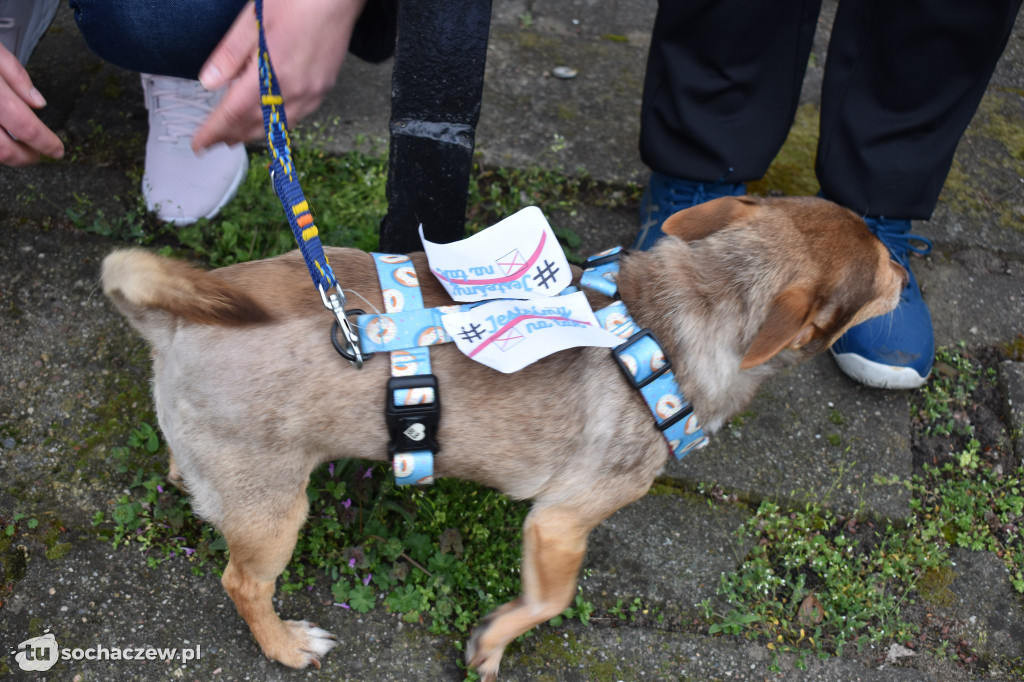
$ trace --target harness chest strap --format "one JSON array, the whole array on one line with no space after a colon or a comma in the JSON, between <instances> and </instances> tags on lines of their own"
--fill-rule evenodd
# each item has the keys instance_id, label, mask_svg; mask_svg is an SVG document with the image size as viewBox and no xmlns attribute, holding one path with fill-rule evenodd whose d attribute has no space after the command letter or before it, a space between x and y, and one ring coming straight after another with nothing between
<instances>
[{"instance_id":1,"label":"harness chest strap","mask_svg":"<svg viewBox=\"0 0 1024 682\"><path fill-rule=\"evenodd\" d=\"M623 338L625 342L612 350L613 356L633 388L639 391L654 417L656 426L666 439L675 457L679 460L691 451L704 447L710 441L703 431L690 403L685 398L675 379L671 365L655 335L649 329L641 329L632 318L621 300L617 300L594 314L606 330ZM588 258L580 282L582 286L613 297L617 295L617 279L621 246Z\"/></svg>"},{"instance_id":2,"label":"harness chest strap","mask_svg":"<svg viewBox=\"0 0 1024 682\"><path fill-rule=\"evenodd\" d=\"M428 484L433 482L433 456L439 449L436 439L440 418L440 397L437 379L431 372L429 348L415 344L390 352L391 376L387 386L385 416L390 438L388 449L392 462L396 484ZM408 256L372 253L384 299L385 312L390 315L407 312L424 313L422 295L415 270ZM378 334L384 329L378 321Z\"/></svg>"}]
</instances>

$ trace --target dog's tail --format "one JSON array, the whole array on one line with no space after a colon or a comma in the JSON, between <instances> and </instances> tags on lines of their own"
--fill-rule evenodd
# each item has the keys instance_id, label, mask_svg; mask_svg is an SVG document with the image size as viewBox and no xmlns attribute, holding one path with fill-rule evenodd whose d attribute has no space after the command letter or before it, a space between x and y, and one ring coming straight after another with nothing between
<instances>
[{"instance_id":1,"label":"dog's tail","mask_svg":"<svg viewBox=\"0 0 1024 682\"><path fill-rule=\"evenodd\" d=\"M163 346L176 327L178 320L183 319L204 325L235 326L268 321L272 316L243 290L213 273L197 269L185 263L157 256L141 249L127 249L113 252L104 259L101 278L104 292L137 330L156 347Z\"/></svg>"}]
</instances>

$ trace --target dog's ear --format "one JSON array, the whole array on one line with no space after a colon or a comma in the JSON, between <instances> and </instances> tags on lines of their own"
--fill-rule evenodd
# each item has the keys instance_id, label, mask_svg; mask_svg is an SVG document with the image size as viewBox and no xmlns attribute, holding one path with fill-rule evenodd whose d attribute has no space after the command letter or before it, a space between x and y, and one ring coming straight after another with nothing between
<instances>
[{"instance_id":1,"label":"dog's ear","mask_svg":"<svg viewBox=\"0 0 1024 682\"><path fill-rule=\"evenodd\" d=\"M785 291L778 295L771 305L767 318L741 362L741 369L749 369L764 363L786 348L800 348L814 338L815 330L813 319L815 311L813 294L805 289L793 288Z\"/></svg>"},{"instance_id":2,"label":"dog's ear","mask_svg":"<svg viewBox=\"0 0 1024 682\"><path fill-rule=\"evenodd\" d=\"M674 214L663 222L662 231L666 234L675 236L687 241L694 241L702 239L719 230L741 220L749 218L760 209L760 202L757 198L745 196L729 196L715 199L684 210Z\"/></svg>"}]
</instances>

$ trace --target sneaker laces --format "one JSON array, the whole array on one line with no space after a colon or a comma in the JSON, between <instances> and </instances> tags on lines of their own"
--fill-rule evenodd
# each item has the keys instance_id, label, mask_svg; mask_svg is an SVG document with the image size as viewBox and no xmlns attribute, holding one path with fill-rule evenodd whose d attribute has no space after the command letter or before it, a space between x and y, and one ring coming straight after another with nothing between
<instances>
[{"instance_id":1,"label":"sneaker laces","mask_svg":"<svg viewBox=\"0 0 1024 682\"><path fill-rule=\"evenodd\" d=\"M149 78L149 109L160 130L157 138L160 142L174 144L183 139L190 140L198 127L204 123L216 104L219 93L206 90L200 86L161 78ZM183 92L186 88L191 91Z\"/></svg>"},{"instance_id":2,"label":"sneaker laces","mask_svg":"<svg viewBox=\"0 0 1024 682\"><path fill-rule=\"evenodd\" d=\"M708 193L703 182L696 184L692 191L682 189L679 185L673 184L669 189L670 203L673 207L684 203L691 207L708 201L709 197Z\"/></svg>"},{"instance_id":3,"label":"sneaker laces","mask_svg":"<svg viewBox=\"0 0 1024 682\"><path fill-rule=\"evenodd\" d=\"M900 264L910 274L910 269L909 261L911 252L923 256L930 254L933 244L928 238L909 233L909 221L893 221L881 217L864 219L873 234L877 236L887 248L893 260ZM901 300L905 302L908 298L907 291L914 285L912 276L901 295Z\"/></svg>"},{"instance_id":4,"label":"sneaker laces","mask_svg":"<svg viewBox=\"0 0 1024 682\"><path fill-rule=\"evenodd\" d=\"M883 217L875 219L867 219L866 221L873 234L877 236L888 249L893 259L905 267L909 265L909 253L912 252L922 256L930 254L932 247L932 242L927 238L909 233L909 220L905 229L899 223L904 221L891 221Z\"/></svg>"}]
</instances>

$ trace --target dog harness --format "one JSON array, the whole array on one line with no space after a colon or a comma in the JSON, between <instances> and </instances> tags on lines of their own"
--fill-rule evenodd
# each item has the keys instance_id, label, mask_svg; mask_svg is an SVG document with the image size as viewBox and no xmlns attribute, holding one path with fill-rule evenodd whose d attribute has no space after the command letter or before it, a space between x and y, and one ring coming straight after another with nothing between
<instances>
[{"instance_id":1,"label":"dog harness","mask_svg":"<svg viewBox=\"0 0 1024 682\"><path fill-rule=\"evenodd\" d=\"M325 308L335 315L330 335L333 346L358 369L363 366L365 349L385 350L391 353L391 377L387 384L385 415L390 438L388 448L398 484L429 483L433 481L433 456L439 449L436 437L440 416L440 395L436 376L431 373L428 346L452 341L439 321L442 315L472 307L464 306L424 309L417 276L408 256L373 253L385 301L385 315L366 315L357 310L345 311L346 299L324 253L310 207L301 188L292 160L283 100L269 54L263 28L263 0L254 1L259 34L259 74L262 110L271 161L269 169L272 183ZM626 340L611 351L630 384L641 393L676 458L708 443L688 401L683 397L661 346L650 330L638 328L620 299L594 314L605 329ZM581 285L616 298L620 246L588 259ZM359 314L357 335L347 317Z\"/></svg>"},{"instance_id":2,"label":"dog harness","mask_svg":"<svg viewBox=\"0 0 1024 682\"><path fill-rule=\"evenodd\" d=\"M671 365L656 337L649 329L641 329L629 314L624 303L618 299L617 278L622 247L616 247L589 258L584 264L585 269L580 281L581 286L617 299L612 304L594 313L606 330L625 339L624 343L612 349L613 356L632 387L639 391L654 417L655 425L662 433L675 457L680 460L689 452L704 447L710 441L703 432L691 405L685 398L675 379Z\"/></svg>"},{"instance_id":3,"label":"dog harness","mask_svg":"<svg viewBox=\"0 0 1024 682\"><path fill-rule=\"evenodd\" d=\"M386 413L391 441L388 451L394 459L396 483L430 482L422 479L432 475L431 456L438 448L435 437L440 407L436 378L430 373L428 346L452 341L440 322L443 315L469 309L473 304L424 309L416 275L407 256L373 254L385 301L385 314L360 314L356 324L364 357L382 351L391 352L392 377L388 385L388 404ZM671 365L655 335L635 322L622 301L617 299L617 277L622 249L618 247L591 257L585 263L580 285L617 300L594 314L604 329L625 340L611 351L629 384L640 393L654 417L655 425L665 438L676 459L709 443L692 406L685 398L674 376ZM427 431L427 438L416 440L422 429ZM563 294L577 290L570 286Z\"/></svg>"}]
</instances>

